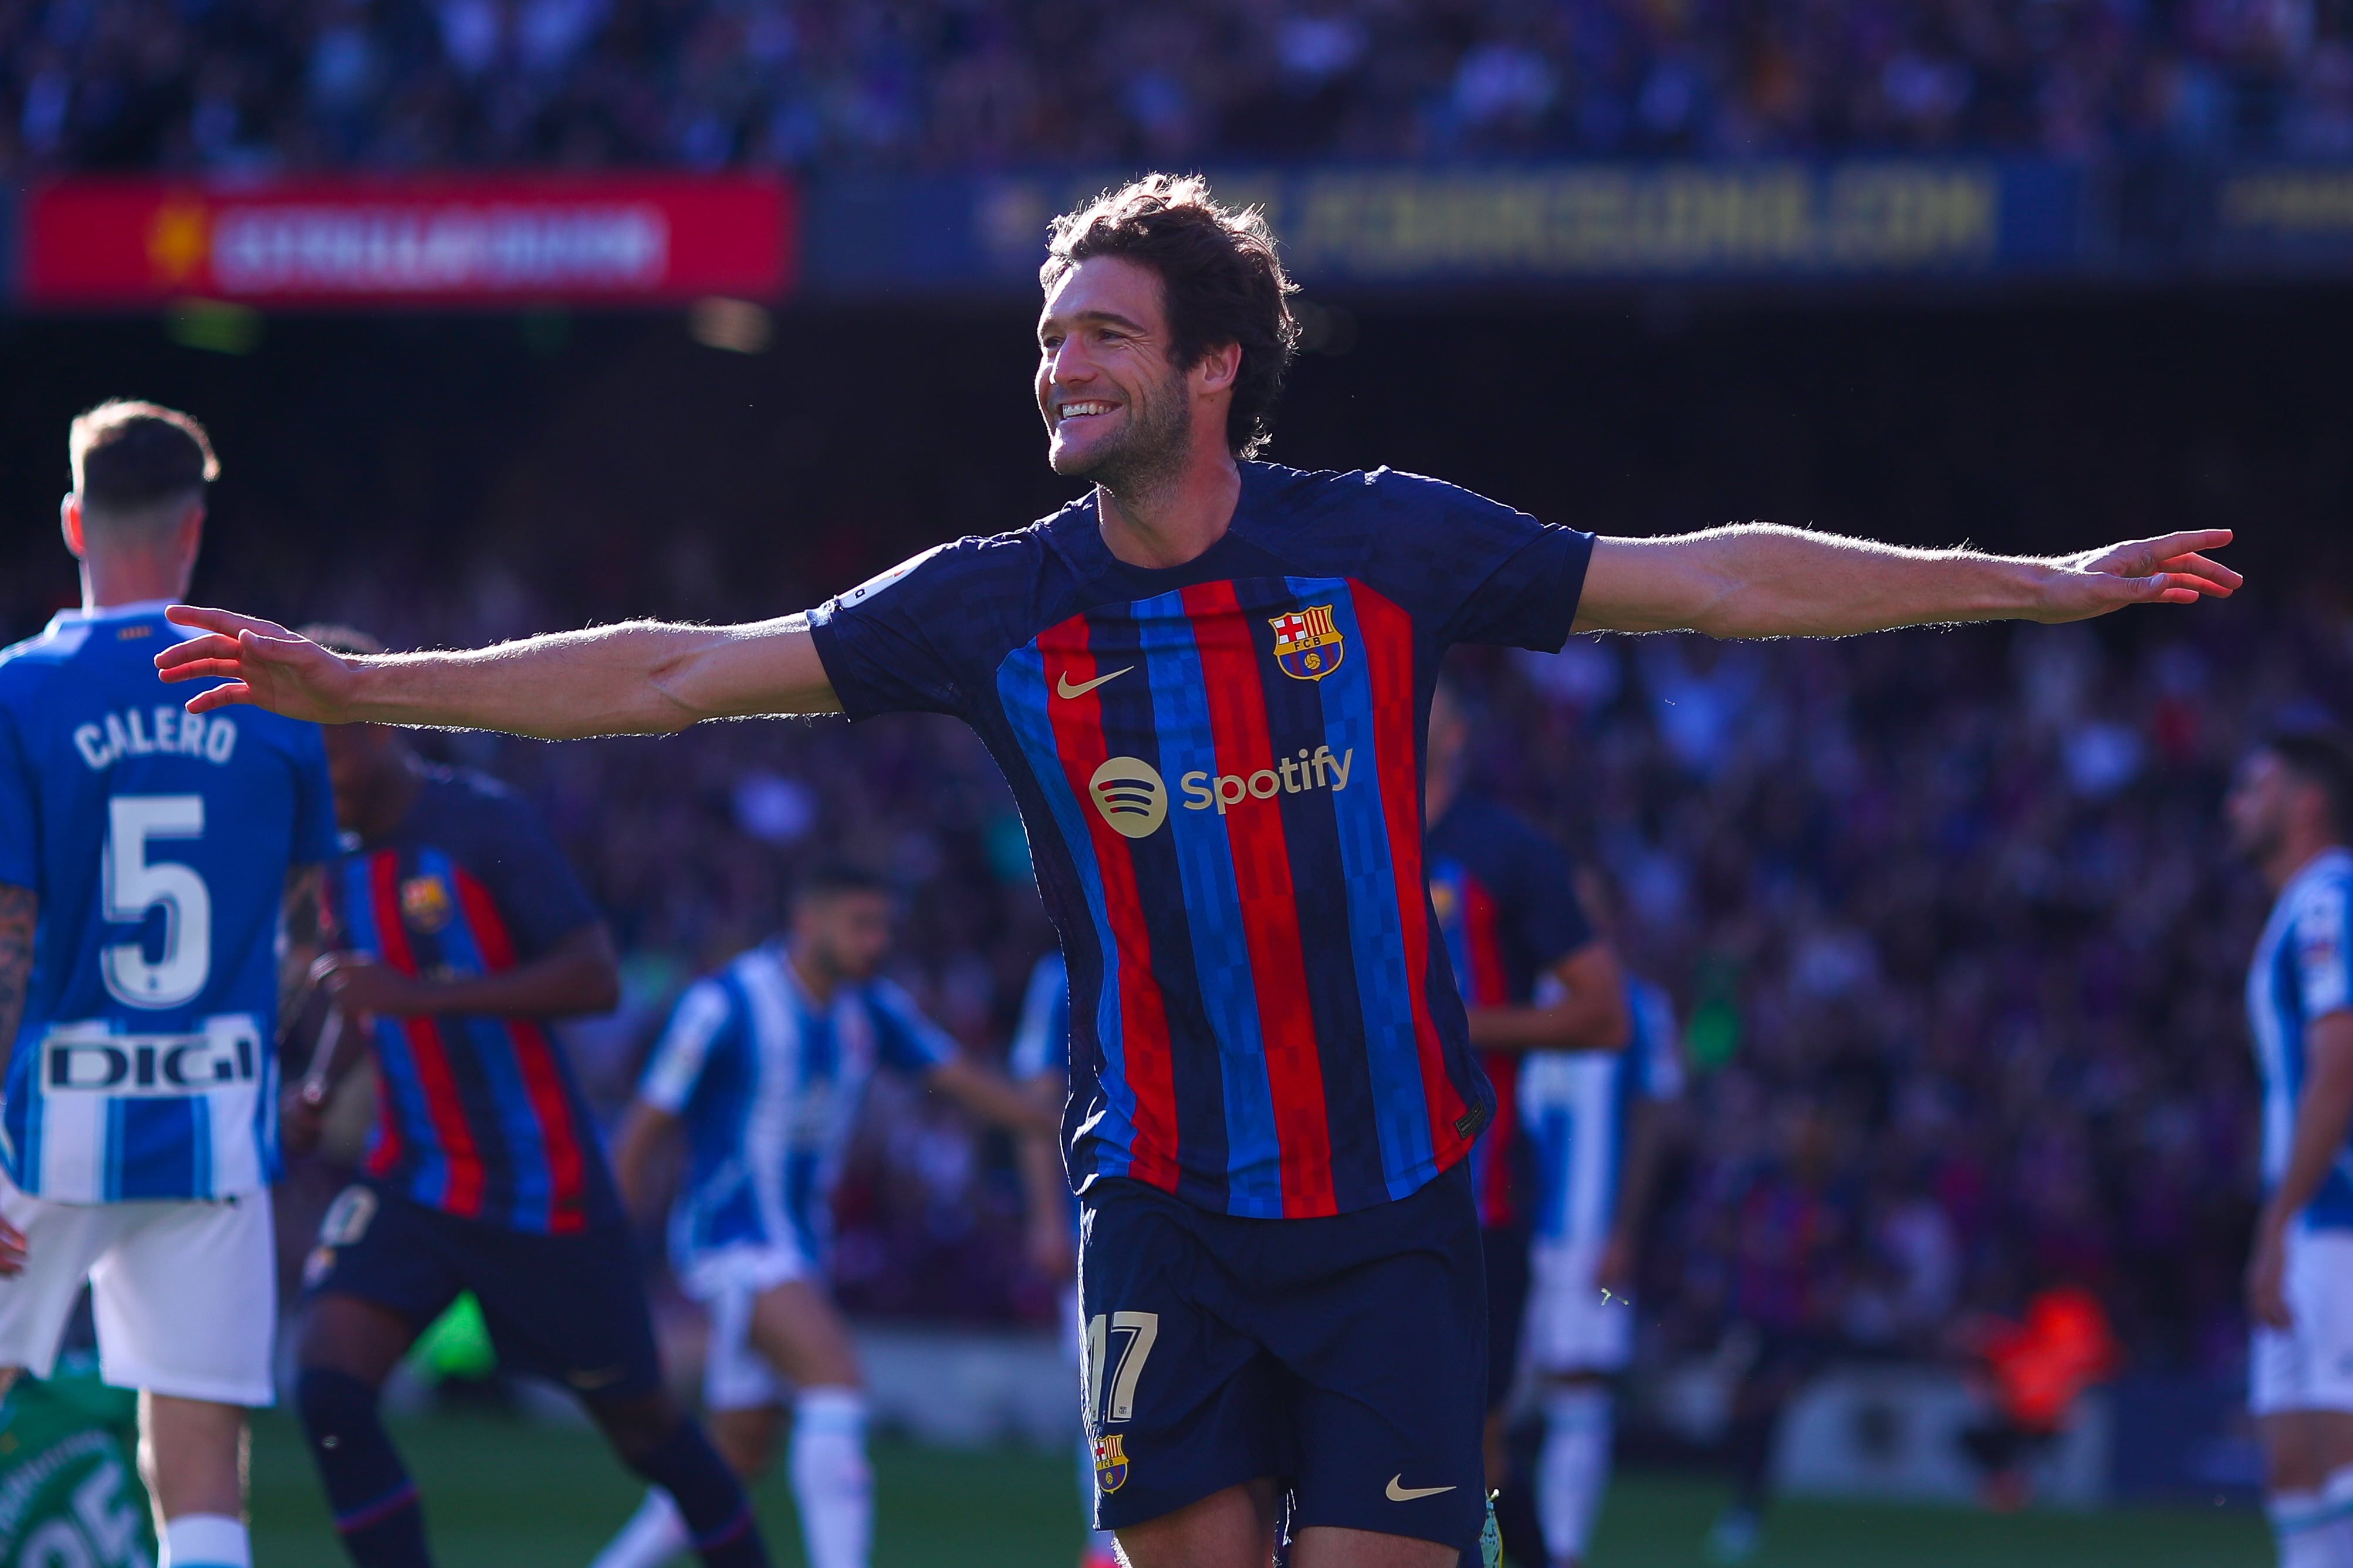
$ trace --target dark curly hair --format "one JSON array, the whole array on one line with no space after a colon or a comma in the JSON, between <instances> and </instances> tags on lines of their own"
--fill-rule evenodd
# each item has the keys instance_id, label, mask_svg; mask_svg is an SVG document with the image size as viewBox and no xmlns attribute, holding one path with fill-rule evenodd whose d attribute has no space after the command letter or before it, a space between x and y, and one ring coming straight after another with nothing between
<instances>
[{"instance_id":1,"label":"dark curly hair","mask_svg":"<svg viewBox=\"0 0 2353 1568\"><path fill-rule=\"evenodd\" d=\"M1274 239L1260 208L1232 209L1217 204L1202 176L1154 173L1098 196L1093 202L1054 220L1039 282L1048 289L1082 260L1113 255L1153 268L1162 279L1174 364L1187 371L1212 347L1234 342L1242 351L1228 418L1227 444L1239 458L1255 457L1270 438L1271 415L1298 342L1299 329L1286 298L1296 289L1280 263Z\"/></svg>"}]
</instances>

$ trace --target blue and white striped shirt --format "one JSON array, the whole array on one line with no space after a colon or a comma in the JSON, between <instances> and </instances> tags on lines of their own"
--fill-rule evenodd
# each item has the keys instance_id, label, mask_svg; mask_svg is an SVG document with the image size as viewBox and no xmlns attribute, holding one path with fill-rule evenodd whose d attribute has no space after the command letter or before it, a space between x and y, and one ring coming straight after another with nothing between
<instances>
[{"instance_id":1,"label":"blue and white striped shirt","mask_svg":"<svg viewBox=\"0 0 2353 1568\"><path fill-rule=\"evenodd\" d=\"M642 1076L639 1098L685 1121L688 1148L685 1181L671 1217L670 1238L674 1265L683 1277L700 1261L725 1249L790 1244L818 1263L829 1237L829 1201L869 1080L878 1067L920 1075L952 1059L957 1048L898 985L884 979L838 987L829 1004L818 1004L793 969L783 943L768 943L744 952L716 975L699 981L683 994Z\"/></svg>"},{"instance_id":2,"label":"blue and white striped shirt","mask_svg":"<svg viewBox=\"0 0 2353 1568\"><path fill-rule=\"evenodd\" d=\"M1683 1078L1671 1000L1658 985L1629 977L1626 996L1633 1032L1627 1045L1619 1051L1540 1051L1528 1054L1520 1078L1519 1110L1535 1156L1537 1174L1534 1232L1539 1244L1568 1246L1599 1245L1608 1238L1613 1223L1631 1111L1637 1099L1669 1100L1681 1094Z\"/></svg>"},{"instance_id":3,"label":"blue and white striped shirt","mask_svg":"<svg viewBox=\"0 0 2353 1568\"><path fill-rule=\"evenodd\" d=\"M2327 850L2306 864L2281 890L2257 946L2247 981L2246 1003L2263 1091L2263 1167L2266 1186L2276 1183L2287 1165L2306 1065L2306 1032L2322 1016L2353 1006L2353 853L2341 847ZM2353 1140L2349 1141L2304 1213L2305 1224L2324 1229L2353 1226Z\"/></svg>"}]
</instances>

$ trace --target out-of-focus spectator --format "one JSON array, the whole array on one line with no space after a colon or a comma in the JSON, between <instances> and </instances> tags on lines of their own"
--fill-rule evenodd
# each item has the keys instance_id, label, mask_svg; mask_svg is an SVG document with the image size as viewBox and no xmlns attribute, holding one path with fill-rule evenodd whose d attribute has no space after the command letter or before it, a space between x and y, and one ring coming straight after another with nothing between
<instances>
[{"instance_id":1,"label":"out-of-focus spectator","mask_svg":"<svg viewBox=\"0 0 2353 1568\"><path fill-rule=\"evenodd\" d=\"M0 175L55 168L212 169L801 164L923 168L1312 155L1760 153L1968 149L2084 157L2152 148L2337 155L2353 152L2353 58L2344 7L2301 5L2122 5L2111 0L1996 0L1981 5L1867 5L1859 0L1708 0L1694 5L1608 0L1207 0L1187 6L1140 8L1092 0L17 0L0 9Z\"/></svg>"}]
</instances>

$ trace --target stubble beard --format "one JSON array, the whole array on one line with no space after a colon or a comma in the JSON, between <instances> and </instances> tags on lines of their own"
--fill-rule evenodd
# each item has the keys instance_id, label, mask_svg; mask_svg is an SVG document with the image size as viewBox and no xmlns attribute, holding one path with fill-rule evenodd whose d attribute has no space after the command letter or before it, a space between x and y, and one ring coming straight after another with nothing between
<instances>
[{"instance_id":1,"label":"stubble beard","mask_svg":"<svg viewBox=\"0 0 2353 1568\"><path fill-rule=\"evenodd\" d=\"M1183 472L1191 444L1192 408L1184 393L1184 378L1179 375L1130 404L1127 428L1077 466L1056 468L1065 476L1091 480L1124 506L1151 498L1172 484Z\"/></svg>"}]
</instances>

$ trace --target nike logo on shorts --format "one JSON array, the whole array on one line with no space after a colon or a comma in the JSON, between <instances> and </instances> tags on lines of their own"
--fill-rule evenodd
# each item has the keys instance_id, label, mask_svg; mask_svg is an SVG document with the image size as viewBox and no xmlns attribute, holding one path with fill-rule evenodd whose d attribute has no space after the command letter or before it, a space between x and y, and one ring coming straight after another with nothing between
<instances>
[{"instance_id":1,"label":"nike logo on shorts","mask_svg":"<svg viewBox=\"0 0 2353 1568\"><path fill-rule=\"evenodd\" d=\"M1406 1488L1401 1485L1401 1472L1390 1479L1386 1489L1388 1500L1397 1502L1408 1502L1459 1489L1455 1485L1423 1488Z\"/></svg>"},{"instance_id":2,"label":"nike logo on shorts","mask_svg":"<svg viewBox=\"0 0 2353 1568\"><path fill-rule=\"evenodd\" d=\"M1066 700L1075 700L1113 679L1132 670L1135 667L1130 666L1100 676L1082 683L1072 685L1066 673L1059 677L1056 689L1059 696Z\"/></svg>"}]
</instances>

